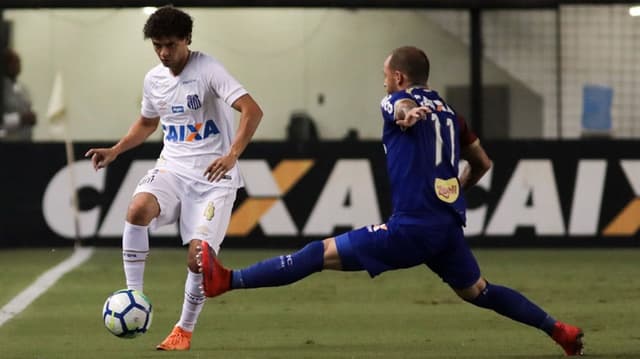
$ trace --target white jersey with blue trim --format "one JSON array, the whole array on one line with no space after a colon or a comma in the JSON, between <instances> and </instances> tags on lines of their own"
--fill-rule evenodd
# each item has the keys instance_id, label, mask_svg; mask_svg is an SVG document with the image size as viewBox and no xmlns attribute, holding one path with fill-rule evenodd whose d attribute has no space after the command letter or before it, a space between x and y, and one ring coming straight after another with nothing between
<instances>
[{"instance_id":1,"label":"white jersey with blue trim","mask_svg":"<svg viewBox=\"0 0 640 359\"><path fill-rule=\"evenodd\" d=\"M234 123L235 113L231 105L239 98L247 93L243 86L227 72L221 63L214 58L201 52L192 51L184 68L178 76L174 76L168 68L160 64L149 71L144 80L141 114L147 118L159 117L163 132L163 147L157 166L164 167L196 180L206 182L205 171L212 161L228 153L236 132ZM220 186L238 188L244 185L236 164L223 179L213 184Z\"/></svg>"}]
</instances>

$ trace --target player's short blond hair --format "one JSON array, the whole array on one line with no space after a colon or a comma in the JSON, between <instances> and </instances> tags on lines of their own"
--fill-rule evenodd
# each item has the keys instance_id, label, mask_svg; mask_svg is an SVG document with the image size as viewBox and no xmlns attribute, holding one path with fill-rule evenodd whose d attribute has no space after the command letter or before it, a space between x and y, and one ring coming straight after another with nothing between
<instances>
[{"instance_id":1,"label":"player's short blond hair","mask_svg":"<svg viewBox=\"0 0 640 359\"><path fill-rule=\"evenodd\" d=\"M399 71L405 74L409 79L412 84L421 85L426 85L429 77L430 65L429 60L425 52L418 48L413 46L403 46L393 50L389 63L389 67L393 70Z\"/></svg>"}]
</instances>

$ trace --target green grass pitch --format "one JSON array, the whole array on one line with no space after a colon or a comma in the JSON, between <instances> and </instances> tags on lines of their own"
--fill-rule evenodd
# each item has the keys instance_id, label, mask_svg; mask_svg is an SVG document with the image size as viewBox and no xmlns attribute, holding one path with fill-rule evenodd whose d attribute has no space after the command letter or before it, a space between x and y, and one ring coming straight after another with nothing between
<instances>
[{"instance_id":1,"label":"green grass pitch","mask_svg":"<svg viewBox=\"0 0 640 359\"><path fill-rule=\"evenodd\" d=\"M108 294L124 286L120 249L99 249L87 263L69 273L24 311L0 327L0 359L107 358L379 358L510 358L527 359L562 358L562 350L541 332L464 303L433 274L423 267L386 273L372 280L364 273L321 272L288 287L238 291L208 301L199 320L189 352L159 352L154 349L177 321L183 298L186 250L180 249L152 249L145 277L145 292L154 303L154 317L150 332L133 340L119 339L108 333L101 321L101 308ZM489 281L519 290L555 317L581 326L585 331L586 352L589 358L640 358L640 251L634 249L546 250L482 250L475 250L484 274ZM70 255L71 249L50 250L0 250L0 308L27 286L41 273ZM229 250L222 251L221 258L227 266L238 267L281 253L281 251Z\"/></svg>"}]
</instances>

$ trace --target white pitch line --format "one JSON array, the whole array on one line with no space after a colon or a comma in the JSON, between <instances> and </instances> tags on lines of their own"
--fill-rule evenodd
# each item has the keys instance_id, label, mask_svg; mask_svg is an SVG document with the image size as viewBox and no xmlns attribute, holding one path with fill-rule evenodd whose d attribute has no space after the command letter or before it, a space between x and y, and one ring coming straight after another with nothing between
<instances>
[{"instance_id":1,"label":"white pitch line","mask_svg":"<svg viewBox=\"0 0 640 359\"><path fill-rule=\"evenodd\" d=\"M76 247L72 255L68 258L54 267L50 269L39 277L28 287L16 296L8 303L0 309L0 326L11 319L22 311L30 304L42 294L56 283L62 276L80 265L90 258L93 253L94 249L90 247L86 248L82 247Z\"/></svg>"}]
</instances>

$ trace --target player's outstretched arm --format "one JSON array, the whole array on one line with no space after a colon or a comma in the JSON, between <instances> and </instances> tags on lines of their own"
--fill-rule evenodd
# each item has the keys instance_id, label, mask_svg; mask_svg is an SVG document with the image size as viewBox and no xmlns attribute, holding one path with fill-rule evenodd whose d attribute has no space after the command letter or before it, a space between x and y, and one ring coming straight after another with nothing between
<instances>
[{"instance_id":1,"label":"player's outstretched arm","mask_svg":"<svg viewBox=\"0 0 640 359\"><path fill-rule=\"evenodd\" d=\"M396 102L394 112L395 123L399 126L404 130L408 128L413 126L418 121L426 118L427 114L431 111L428 107L422 107L418 106L416 102L412 100L408 99L403 99Z\"/></svg>"},{"instance_id":2,"label":"player's outstretched arm","mask_svg":"<svg viewBox=\"0 0 640 359\"><path fill-rule=\"evenodd\" d=\"M118 155L126 151L143 143L156 129L159 123L159 117L153 118L148 118L141 116L130 128L127 134L115 145L109 148L91 148L85 153L85 157L90 157L94 168L96 170L103 168L116 159Z\"/></svg>"},{"instance_id":3,"label":"player's outstretched arm","mask_svg":"<svg viewBox=\"0 0 640 359\"><path fill-rule=\"evenodd\" d=\"M230 149L229 153L213 161L207 168L204 174L209 181L219 181L234 165L251 140L262 118L263 114L262 110L253 98L248 93L239 98L233 103L232 107L241 113L239 127Z\"/></svg>"},{"instance_id":4,"label":"player's outstretched arm","mask_svg":"<svg viewBox=\"0 0 640 359\"><path fill-rule=\"evenodd\" d=\"M460 178L461 187L465 190L471 187L477 183L491 167L492 163L484 149L481 145L479 139L477 139L470 144L462 149L462 158L466 160L467 164L462 171Z\"/></svg>"}]
</instances>

